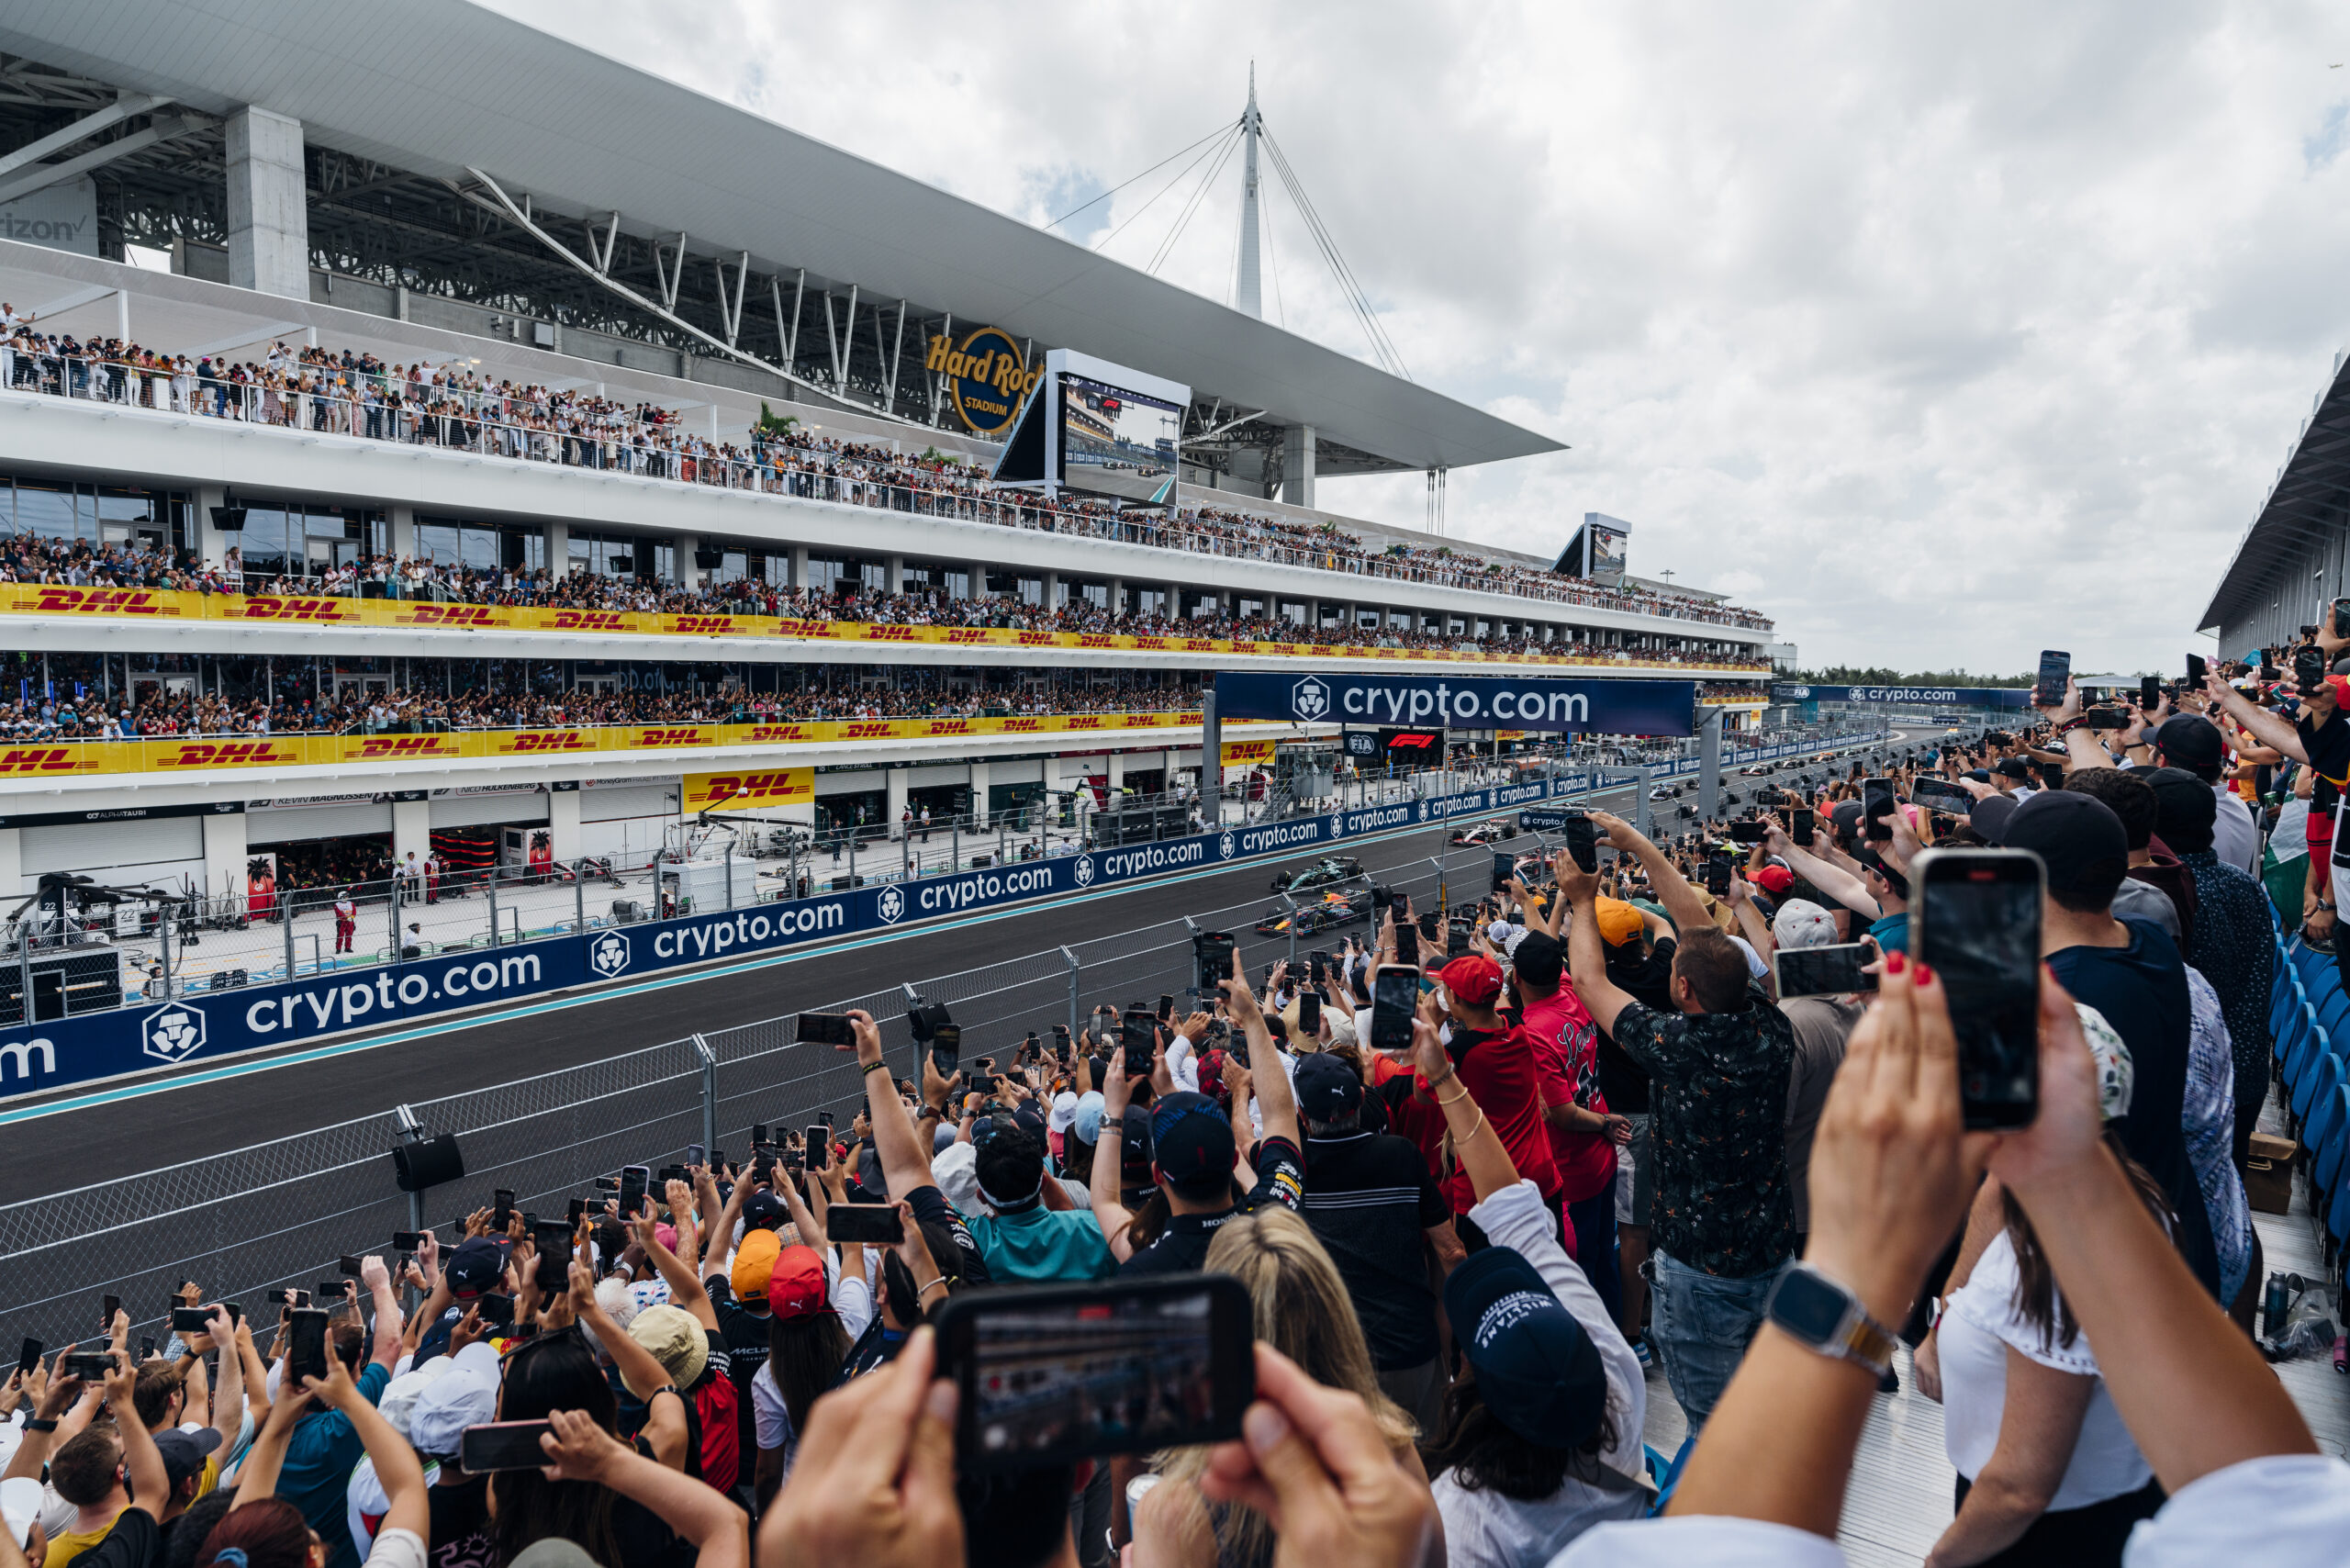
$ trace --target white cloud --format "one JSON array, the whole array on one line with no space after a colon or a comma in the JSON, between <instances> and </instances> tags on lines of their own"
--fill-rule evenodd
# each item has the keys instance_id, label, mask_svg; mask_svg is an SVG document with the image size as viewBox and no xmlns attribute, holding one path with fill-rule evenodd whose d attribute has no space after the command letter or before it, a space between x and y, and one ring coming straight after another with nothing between
<instances>
[{"instance_id":1,"label":"white cloud","mask_svg":"<svg viewBox=\"0 0 2350 1568\"><path fill-rule=\"evenodd\" d=\"M2350 25L2313 4L1740 7L1365 1L1347 7L865 5L827 8L498 0L508 12L1005 211L1044 222L1237 117L1253 56L1267 118L1418 380L1570 442L1569 454L1452 476L1452 531L1534 550L1553 549L1588 509L1632 520L1634 568L1726 588L1774 614L1809 660L2026 670L2043 644L2070 647L2079 666L2170 668L2269 482L2345 333L2337 263L2350 237ZM1295 330L1369 357L1284 196L1275 193L1265 302ZM1229 290L1238 179L1235 162L1169 252L1162 274L1217 298ZM1182 159L1070 225L1084 239L1132 219L1111 253L1145 263L1170 229L1182 189L1134 215ZM1412 476L1326 484L1326 505L1412 523L1421 516L1422 481Z\"/></svg>"}]
</instances>

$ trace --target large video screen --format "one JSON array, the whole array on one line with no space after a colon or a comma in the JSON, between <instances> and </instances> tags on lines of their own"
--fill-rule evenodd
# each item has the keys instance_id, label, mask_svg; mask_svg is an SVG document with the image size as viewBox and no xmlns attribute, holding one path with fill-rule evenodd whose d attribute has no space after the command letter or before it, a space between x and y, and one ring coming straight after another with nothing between
<instances>
[{"instance_id":1,"label":"large video screen","mask_svg":"<svg viewBox=\"0 0 2350 1568\"><path fill-rule=\"evenodd\" d=\"M1627 569L1627 533L1621 530L1594 523L1589 532L1589 559L1587 575L1593 577L1620 577Z\"/></svg>"},{"instance_id":2,"label":"large video screen","mask_svg":"<svg viewBox=\"0 0 2350 1568\"><path fill-rule=\"evenodd\" d=\"M1182 409L1178 404L1065 371L1058 377L1060 483L1070 487L1103 491L1136 498L1148 497L1178 470Z\"/></svg>"}]
</instances>

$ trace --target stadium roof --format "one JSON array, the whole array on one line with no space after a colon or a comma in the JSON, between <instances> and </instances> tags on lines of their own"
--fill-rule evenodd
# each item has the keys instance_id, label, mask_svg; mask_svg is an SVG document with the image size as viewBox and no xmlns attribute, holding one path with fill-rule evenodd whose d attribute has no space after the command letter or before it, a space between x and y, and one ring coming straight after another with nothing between
<instances>
[{"instance_id":1,"label":"stadium roof","mask_svg":"<svg viewBox=\"0 0 2350 1568\"><path fill-rule=\"evenodd\" d=\"M2333 377L2317 398L2313 411L2260 512L2245 532L2197 627L2207 630L2242 622L2253 615L2284 586L2284 576L2300 570L2303 558L2295 547L2313 541L2322 543L2341 538L2350 519L2350 356L2337 355Z\"/></svg>"},{"instance_id":2,"label":"stadium roof","mask_svg":"<svg viewBox=\"0 0 2350 1568\"><path fill-rule=\"evenodd\" d=\"M415 0L370 9L296 0L15 0L0 13L0 49L216 116L250 103L300 119L308 141L413 173L458 180L476 168L541 211L574 220L617 212L636 234L687 235L711 253L749 252L759 270L795 269L1027 336L1042 345L1072 348L1190 384L1196 397L1315 428L1317 437L1406 468L1455 467L1561 450L1561 443L957 196L462 0Z\"/></svg>"}]
</instances>

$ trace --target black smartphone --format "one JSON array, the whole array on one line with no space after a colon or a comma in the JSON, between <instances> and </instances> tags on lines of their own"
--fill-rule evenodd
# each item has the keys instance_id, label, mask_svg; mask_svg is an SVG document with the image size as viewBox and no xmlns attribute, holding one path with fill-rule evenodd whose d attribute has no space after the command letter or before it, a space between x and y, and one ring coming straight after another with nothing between
<instances>
[{"instance_id":1,"label":"black smartphone","mask_svg":"<svg viewBox=\"0 0 2350 1568\"><path fill-rule=\"evenodd\" d=\"M1321 996L1311 990L1301 991L1298 998L1297 1032L1303 1038L1317 1037L1320 1029Z\"/></svg>"},{"instance_id":2,"label":"black smartphone","mask_svg":"<svg viewBox=\"0 0 2350 1568\"><path fill-rule=\"evenodd\" d=\"M1585 873L1595 873L1598 864L1596 829L1586 812L1576 812L1566 816L1561 825L1566 847L1573 862Z\"/></svg>"},{"instance_id":3,"label":"black smartphone","mask_svg":"<svg viewBox=\"0 0 2350 1568\"><path fill-rule=\"evenodd\" d=\"M2041 653L2032 700L2034 706L2040 708L2056 707L2064 702L2070 672L2070 654L2065 652L2050 650Z\"/></svg>"},{"instance_id":4,"label":"black smartphone","mask_svg":"<svg viewBox=\"0 0 2350 1568\"><path fill-rule=\"evenodd\" d=\"M2194 693L2200 694L2203 690L2207 674L2207 664L2202 656L2189 653L2185 658L2186 669L2186 686Z\"/></svg>"},{"instance_id":5,"label":"black smartphone","mask_svg":"<svg viewBox=\"0 0 2350 1568\"><path fill-rule=\"evenodd\" d=\"M687 1157L684 1164L689 1170L708 1166L708 1155L705 1147L698 1142L688 1145Z\"/></svg>"},{"instance_id":6,"label":"black smartphone","mask_svg":"<svg viewBox=\"0 0 2350 1568\"><path fill-rule=\"evenodd\" d=\"M1778 948L1774 955L1774 965L1781 1001L1804 996L1873 991L1877 989L1877 976L1863 972L1863 966L1872 960L1867 944L1851 943L1799 949Z\"/></svg>"},{"instance_id":7,"label":"black smartphone","mask_svg":"<svg viewBox=\"0 0 2350 1568\"><path fill-rule=\"evenodd\" d=\"M1969 814L1975 803L1974 797L1957 786L1943 780L1921 778L1912 785L1912 802L1933 812L1962 816Z\"/></svg>"},{"instance_id":8,"label":"black smartphone","mask_svg":"<svg viewBox=\"0 0 2350 1568\"><path fill-rule=\"evenodd\" d=\"M1791 810L1787 818L1788 832L1792 843L1798 846L1808 848L1814 843L1815 828L1815 812L1807 808Z\"/></svg>"},{"instance_id":9,"label":"black smartphone","mask_svg":"<svg viewBox=\"0 0 2350 1568\"><path fill-rule=\"evenodd\" d=\"M308 1293L297 1289L277 1288L264 1292L263 1298L266 1303L292 1308L298 1308L308 1305L309 1299Z\"/></svg>"},{"instance_id":10,"label":"black smartphone","mask_svg":"<svg viewBox=\"0 0 2350 1568\"><path fill-rule=\"evenodd\" d=\"M766 1124L754 1124L751 1132L751 1141L755 1148L770 1143L769 1129Z\"/></svg>"},{"instance_id":11,"label":"black smartphone","mask_svg":"<svg viewBox=\"0 0 2350 1568\"><path fill-rule=\"evenodd\" d=\"M1408 921L1398 921L1394 928L1394 933L1397 960L1400 964L1411 967L1416 970L1419 963L1418 933L1416 927Z\"/></svg>"},{"instance_id":12,"label":"black smartphone","mask_svg":"<svg viewBox=\"0 0 2350 1568\"><path fill-rule=\"evenodd\" d=\"M300 1389L304 1377L324 1378L327 1374L327 1339L330 1317L325 1310L305 1307L294 1310L290 1316L285 1378L294 1388Z\"/></svg>"},{"instance_id":13,"label":"black smartphone","mask_svg":"<svg viewBox=\"0 0 2350 1568\"><path fill-rule=\"evenodd\" d=\"M831 1242L896 1246L904 1238L900 1214L893 1204L858 1204L834 1203L826 1211L826 1239Z\"/></svg>"},{"instance_id":14,"label":"black smartphone","mask_svg":"<svg viewBox=\"0 0 2350 1568\"><path fill-rule=\"evenodd\" d=\"M568 1270L574 1255L574 1233L570 1226L557 1222L538 1222L532 1226L537 1248L535 1280L541 1292L553 1295L568 1289Z\"/></svg>"},{"instance_id":15,"label":"black smartphone","mask_svg":"<svg viewBox=\"0 0 2350 1568\"><path fill-rule=\"evenodd\" d=\"M797 1043L842 1046L855 1044L853 1023L845 1014L804 1012L797 1015Z\"/></svg>"},{"instance_id":16,"label":"black smartphone","mask_svg":"<svg viewBox=\"0 0 2350 1568\"><path fill-rule=\"evenodd\" d=\"M513 1215L514 1192L507 1189L496 1189L490 1224L492 1233L503 1235L509 1229Z\"/></svg>"},{"instance_id":17,"label":"black smartphone","mask_svg":"<svg viewBox=\"0 0 2350 1568\"><path fill-rule=\"evenodd\" d=\"M502 1471L542 1470L549 1462L539 1439L552 1431L551 1421L541 1419L482 1424L467 1427L461 1433L459 1468L467 1474L484 1474Z\"/></svg>"},{"instance_id":18,"label":"black smartphone","mask_svg":"<svg viewBox=\"0 0 2350 1568\"><path fill-rule=\"evenodd\" d=\"M121 1310L120 1297L111 1294L102 1296L101 1329L106 1333L111 1334L115 1319Z\"/></svg>"},{"instance_id":19,"label":"black smartphone","mask_svg":"<svg viewBox=\"0 0 2350 1568\"><path fill-rule=\"evenodd\" d=\"M1418 914L1417 928L1421 938L1432 942L1437 939L1439 911L1431 911Z\"/></svg>"},{"instance_id":20,"label":"black smartphone","mask_svg":"<svg viewBox=\"0 0 2350 1568\"><path fill-rule=\"evenodd\" d=\"M1159 1021L1171 1021L1174 1005L1174 996L1170 993L1162 993L1158 996L1156 1015Z\"/></svg>"},{"instance_id":21,"label":"black smartphone","mask_svg":"<svg viewBox=\"0 0 2350 1568\"><path fill-rule=\"evenodd\" d=\"M958 1386L957 1458L966 1470L1021 1469L1229 1440L1255 1394L1252 1311L1247 1289L1226 1275L1188 1275L1061 1287L997 1289L954 1298L936 1316L940 1372Z\"/></svg>"},{"instance_id":22,"label":"black smartphone","mask_svg":"<svg viewBox=\"0 0 2350 1568\"><path fill-rule=\"evenodd\" d=\"M1942 976L1957 1040L1964 1118L1971 1128L2029 1126L2037 1112L2039 1034L2038 1022L2043 871L2037 855L2020 850L1935 848L1922 853L1910 868L1913 894L1910 937L1912 956Z\"/></svg>"},{"instance_id":23,"label":"black smartphone","mask_svg":"<svg viewBox=\"0 0 2350 1568\"><path fill-rule=\"evenodd\" d=\"M157 1349L157 1341L151 1336L141 1336L139 1358L141 1362L155 1359Z\"/></svg>"},{"instance_id":24,"label":"black smartphone","mask_svg":"<svg viewBox=\"0 0 2350 1568\"><path fill-rule=\"evenodd\" d=\"M420 1249L424 1233L413 1231L400 1231L393 1233L392 1245L395 1251L405 1254L413 1254Z\"/></svg>"},{"instance_id":25,"label":"black smartphone","mask_svg":"<svg viewBox=\"0 0 2350 1568\"><path fill-rule=\"evenodd\" d=\"M1054 1051L1057 1056L1066 1056L1070 1047L1072 1036L1067 1025L1058 1024L1052 1026L1054 1041ZM1212 996L1215 994L1212 987L1203 986L1200 990ZM1229 973L1228 967L1225 973Z\"/></svg>"},{"instance_id":26,"label":"black smartphone","mask_svg":"<svg viewBox=\"0 0 2350 1568\"><path fill-rule=\"evenodd\" d=\"M1156 1041L1156 1017L1147 1010L1130 1009L1121 1016L1120 1040L1125 1048L1128 1077L1147 1076L1152 1062ZM1138 1074L1135 1070L1138 1062L1143 1070Z\"/></svg>"},{"instance_id":27,"label":"black smartphone","mask_svg":"<svg viewBox=\"0 0 2350 1568\"><path fill-rule=\"evenodd\" d=\"M2293 661L2296 687L2304 695L2312 695L2322 688L2329 667L2329 662L2323 650L2313 644L2302 645L2295 650Z\"/></svg>"},{"instance_id":28,"label":"black smartphone","mask_svg":"<svg viewBox=\"0 0 2350 1568\"><path fill-rule=\"evenodd\" d=\"M2050 763L2040 763L2035 765L2043 789L2050 790L2061 790L2065 788L2065 767L2061 764Z\"/></svg>"},{"instance_id":29,"label":"black smartphone","mask_svg":"<svg viewBox=\"0 0 2350 1568\"><path fill-rule=\"evenodd\" d=\"M80 1379L86 1382L103 1381L113 1370L113 1353L109 1350L94 1351L70 1351L62 1358L61 1370L64 1376Z\"/></svg>"},{"instance_id":30,"label":"black smartphone","mask_svg":"<svg viewBox=\"0 0 2350 1568\"><path fill-rule=\"evenodd\" d=\"M1764 823L1754 821L1734 821L1729 825L1729 839L1735 844L1745 845L1756 845L1765 842L1768 831Z\"/></svg>"},{"instance_id":31,"label":"black smartphone","mask_svg":"<svg viewBox=\"0 0 2350 1568\"><path fill-rule=\"evenodd\" d=\"M1373 979L1371 1042L1373 1048L1397 1055L1408 1054L1412 1047L1412 1025L1420 998L1418 969L1399 964L1380 966Z\"/></svg>"},{"instance_id":32,"label":"black smartphone","mask_svg":"<svg viewBox=\"0 0 2350 1568\"><path fill-rule=\"evenodd\" d=\"M831 1163L832 1143L832 1128L822 1123L810 1126L804 1135L803 1163L805 1170L820 1171L829 1169Z\"/></svg>"},{"instance_id":33,"label":"black smartphone","mask_svg":"<svg viewBox=\"0 0 2350 1568\"><path fill-rule=\"evenodd\" d=\"M1863 810L1867 839L1888 842L1892 836L1890 819L1897 806L1896 789L1891 778L1867 778L1863 780Z\"/></svg>"},{"instance_id":34,"label":"black smartphone","mask_svg":"<svg viewBox=\"0 0 2350 1568\"><path fill-rule=\"evenodd\" d=\"M1707 890L1718 897L1728 895L1735 864L1731 853L1724 848L1708 852L1705 874Z\"/></svg>"},{"instance_id":35,"label":"black smartphone","mask_svg":"<svg viewBox=\"0 0 2350 1568\"><path fill-rule=\"evenodd\" d=\"M1516 857L1513 852L1494 851L1491 853L1490 890L1494 892L1505 891L1508 883L1516 875Z\"/></svg>"},{"instance_id":36,"label":"black smartphone","mask_svg":"<svg viewBox=\"0 0 2350 1568\"><path fill-rule=\"evenodd\" d=\"M622 1219L633 1219L642 1213L651 1173L649 1168L641 1164L622 1167L620 1176L619 1208Z\"/></svg>"},{"instance_id":37,"label":"black smartphone","mask_svg":"<svg viewBox=\"0 0 2350 1568\"><path fill-rule=\"evenodd\" d=\"M934 1071L942 1078L951 1078L959 1068L960 1025L951 1023L942 1022L934 1026L930 1041L931 1060Z\"/></svg>"},{"instance_id":38,"label":"black smartphone","mask_svg":"<svg viewBox=\"0 0 2350 1568\"><path fill-rule=\"evenodd\" d=\"M2159 707L2162 697L2160 678L2149 675L2141 678L2139 699L2139 704L2142 710L2150 712Z\"/></svg>"},{"instance_id":39,"label":"black smartphone","mask_svg":"<svg viewBox=\"0 0 2350 1568\"><path fill-rule=\"evenodd\" d=\"M512 1298L501 1294L485 1294L476 1298L475 1303L482 1321L498 1327L509 1326L514 1322L515 1307Z\"/></svg>"},{"instance_id":40,"label":"black smartphone","mask_svg":"<svg viewBox=\"0 0 2350 1568\"><path fill-rule=\"evenodd\" d=\"M340 1255L338 1264L339 1271L341 1275L356 1279L362 1275L364 1263L363 1259L354 1255Z\"/></svg>"},{"instance_id":41,"label":"black smartphone","mask_svg":"<svg viewBox=\"0 0 2350 1568\"><path fill-rule=\"evenodd\" d=\"M992 1098L996 1092L1000 1079L996 1074L979 1073L973 1078L970 1084L971 1091L985 1098Z\"/></svg>"},{"instance_id":42,"label":"black smartphone","mask_svg":"<svg viewBox=\"0 0 2350 1568\"><path fill-rule=\"evenodd\" d=\"M2128 714L2121 710L2105 707L2087 709L2083 716L2084 727L2093 730L2107 731L2119 731L2128 728L2132 722Z\"/></svg>"},{"instance_id":43,"label":"black smartphone","mask_svg":"<svg viewBox=\"0 0 2350 1568\"><path fill-rule=\"evenodd\" d=\"M36 1338L27 1338L21 1340L17 1372L27 1377L39 1366L45 1348L43 1342Z\"/></svg>"},{"instance_id":44,"label":"black smartphone","mask_svg":"<svg viewBox=\"0 0 2350 1568\"><path fill-rule=\"evenodd\" d=\"M2350 598L2337 598L2332 601L2329 616L2331 635L2338 638L2350 637Z\"/></svg>"},{"instance_id":45,"label":"black smartphone","mask_svg":"<svg viewBox=\"0 0 2350 1568\"><path fill-rule=\"evenodd\" d=\"M339 1279L318 1282L315 1299L335 1304L342 1304L350 1294L348 1288L350 1282L344 1279Z\"/></svg>"}]
</instances>

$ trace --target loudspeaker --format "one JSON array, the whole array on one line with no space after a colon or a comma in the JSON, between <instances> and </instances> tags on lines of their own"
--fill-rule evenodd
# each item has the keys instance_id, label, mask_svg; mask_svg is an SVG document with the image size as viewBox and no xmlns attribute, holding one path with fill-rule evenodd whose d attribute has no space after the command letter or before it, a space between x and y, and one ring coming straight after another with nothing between
<instances>
[{"instance_id":1,"label":"loudspeaker","mask_svg":"<svg viewBox=\"0 0 2350 1568\"><path fill-rule=\"evenodd\" d=\"M214 527L222 532L243 532L248 510L236 506L218 506L208 509Z\"/></svg>"},{"instance_id":2,"label":"loudspeaker","mask_svg":"<svg viewBox=\"0 0 2350 1568\"><path fill-rule=\"evenodd\" d=\"M397 1145L391 1150L398 1188L404 1192L416 1192L461 1179L465 1174L462 1157L454 1134L445 1134L431 1139Z\"/></svg>"},{"instance_id":3,"label":"loudspeaker","mask_svg":"<svg viewBox=\"0 0 2350 1568\"><path fill-rule=\"evenodd\" d=\"M714 570L723 566L723 550L715 547L699 546L694 551L695 566L702 570Z\"/></svg>"}]
</instances>

